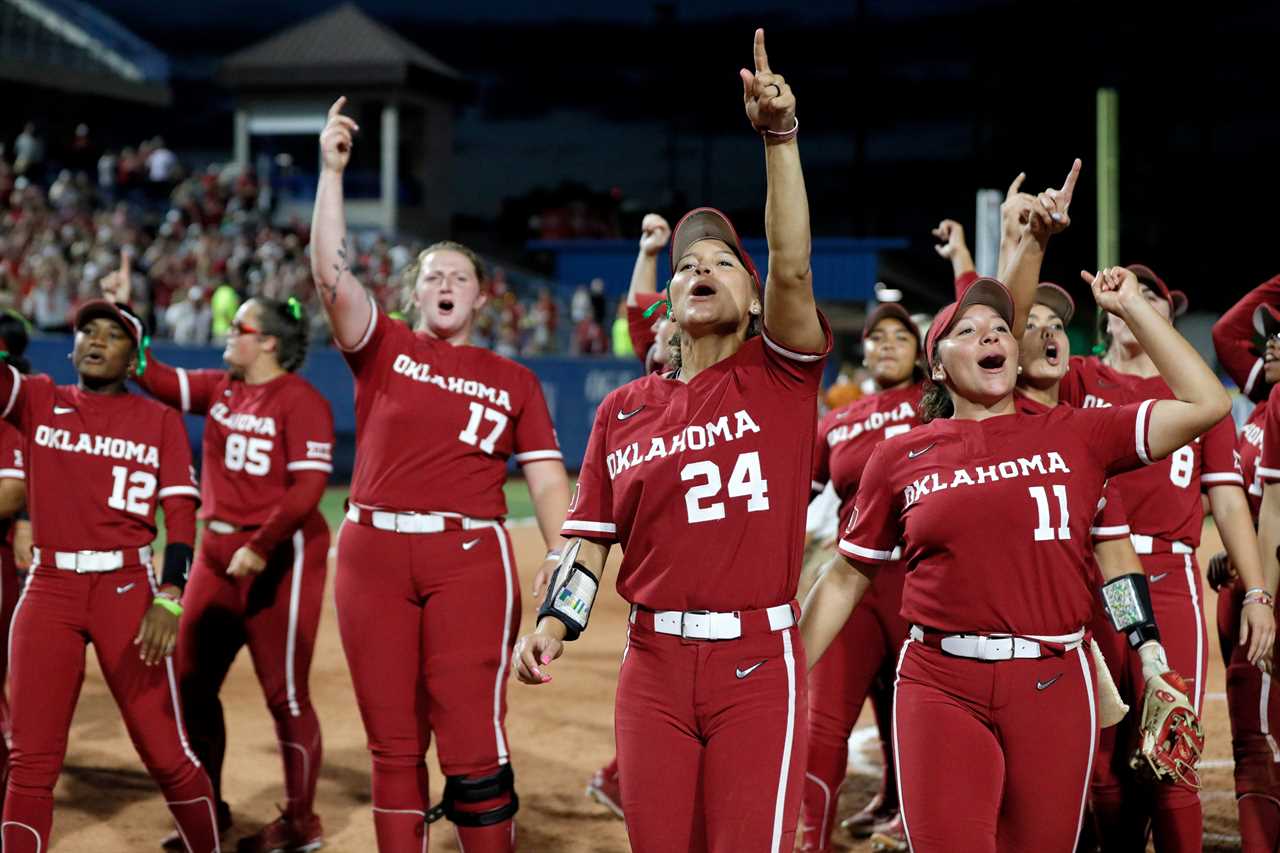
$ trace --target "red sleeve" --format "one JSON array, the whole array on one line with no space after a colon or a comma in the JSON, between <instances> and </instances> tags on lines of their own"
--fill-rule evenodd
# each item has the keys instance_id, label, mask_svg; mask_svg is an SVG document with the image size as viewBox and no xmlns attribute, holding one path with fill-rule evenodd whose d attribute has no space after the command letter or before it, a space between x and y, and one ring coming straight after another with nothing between
<instances>
[{"instance_id":1,"label":"red sleeve","mask_svg":"<svg viewBox=\"0 0 1280 853\"><path fill-rule=\"evenodd\" d=\"M1244 489L1244 480L1234 423L1229 414L1201 437L1202 462L1201 467L1201 488L1205 489L1220 485L1236 485Z\"/></svg>"},{"instance_id":2,"label":"red sleeve","mask_svg":"<svg viewBox=\"0 0 1280 853\"><path fill-rule=\"evenodd\" d=\"M1263 283L1248 293L1215 323L1211 331L1217 359L1245 396L1256 402L1266 399L1270 389L1266 382L1261 354L1254 348L1255 330L1253 324L1253 315L1258 306L1265 304L1280 305L1280 276L1276 276Z\"/></svg>"},{"instance_id":3,"label":"red sleeve","mask_svg":"<svg viewBox=\"0 0 1280 853\"><path fill-rule=\"evenodd\" d=\"M183 368L175 368L157 361L148 349L146 368L142 376L136 377L137 384L150 395L169 406L174 407L185 413L200 415L206 414L212 402L215 390L226 374L220 370L187 370Z\"/></svg>"},{"instance_id":4,"label":"red sleeve","mask_svg":"<svg viewBox=\"0 0 1280 853\"><path fill-rule=\"evenodd\" d=\"M954 279L955 295L957 301L961 298L970 285L979 278L978 273L971 270L960 274Z\"/></svg>"},{"instance_id":5,"label":"red sleeve","mask_svg":"<svg viewBox=\"0 0 1280 853\"><path fill-rule=\"evenodd\" d=\"M343 355L354 375L358 377L371 371L376 370L381 361L379 357L386 349L387 342L399 336L407 336L412 337L413 333L404 323L394 320L379 308L371 295L369 295L371 310L370 325L360 340L355 346L349 349L344 348L335 341L335 345Z\"/></svg>"},{"instance_id":6,"label":"red sleeve","mask_svg":"<svg viewBox=\"0 0 1280 853\"><path fill-rule=\"evenodd\" d=\"M199 501L199 497L187 434L180 415L174 409L164 409L163 414L163 425L158 498L164 511L167 543L194 545L195 540L195 514Z\"/></svg>"},{"instance_id":7,"label":"red sleeve","mask_svg":"<svg viewBox=\"0 0 1280 853\"><path fill-rule=\"evenodd\" d=\"M286 469L291 476L306 471L321 472L326 479L332 471L332 455L335 438L332 413L328 402L317 392L309 386L303 386L304 393L296 395L285 416L284 429L284 450L286 458Z\"/></svg>"},{"instance_id":8,"label":"red sleeve","mask_svg":"<svg viewBox=\"0 0 1280 853\"><path fill-rule=\"evenodd\" d=\"M1265 483L1280 482L1280 389L1280 384L1271 388L1264 420L1263 447L1256 467L1256 476ZM1272 437L1269 441L1268 434Z\"/></svg>"},{"instance_id":9,"label":"red sleeve","mask_svg":"<svg viewBox=\"0 0 1280 853\"><path fill-rule=\"evenodd\" d=\"M664 300L665 296L661 294L637 294L636 299L638 304L634 306L628 305L626 309L628 327L633 349L637 357L644 361L650 349L656 341L656 336L653 328L663 309L656 309L654 313L645 316L645 312L653 305Z\"/></svg>"},{"instance_id":10,"label":"red sleeve","mask_svg":"<svg viewBox=\"0 0 1280 853\"><path fill-rule=\"evenodd\" d=\"M819 387L826 359L833 347L833 336L825 316L819 311L818 316L825 339L823 349L815 353L796 352L778 343L771 338L767 329L762 330L763 346L765 361L772 374L786 384L809 385L815 393Z\"/></svg>"},{"instance_id":11,"label":"red sleeve","mask_svg":"<svg viewBox=\"0 0 1280 853\"><path fill-rule=\"evenodd\" d=\"M896 502L889 476L889 465L883 442L872 453L863 473L850 515L842 520L842 533L838 547L839 552L851 561L870 563L879 563L891 560L902 537L901 514Z\"/></svg>"},{"instance_id":12,"label":"red sleeve","mask_svg":"<svg viewBox=\"0 0 1280 853\"><path fill-rule=\"evenodd\" d=\"M291 475L289 488L272 513L246 544L252 550L265 560L287 536L300 527L309 514L314 511L323 497L328 481L328 473L318 470L301 470Z\"/></svg>"},{"instance_id":13,"label":"red sleeve","mask_svg":"<svg viewBox=\"0 0 1280 853\"><path fill-rule=\"evenodd\" d=\"M1090 531L1093 541L1096 542L1127 538L1131 532L1128 521L1127 513L1120 490L1109 479L1104 485L1102 496L1099 502L1099 507Z\"/></svg>"},{"instance_id":14,"label":"red sleeve","mask_svg":"<svg viewBox=\"0 0 1280 853\"><path fill-rule=\"evenodd\" d=\"M1060 409L1070 420L1072 428L1080 434L1093 456L1108 476L1134 470L1153 461L1148 450L1149 442L1150 413L1155 400L1147 400L1143 402L1108 408Z\"/></svg>"},{"instance_id":15,"label":"red sleeve","mask_svg":"<svg viewBox=\"0 0 1280 853\"><path fill-rule=\"evenodd\" d=\"M529 387L524 404L518 416L514 434L514 460L521 465L535 461L563 459L550 413L540 383L534 373L530 372L525 375Z\"/></svg>"},{"instance_id":16,"label":"red sleeve","mask_svg":"<svg viewBox=\"0 0 1280 853\"><path fill-rule=\"evenodd\" d=\"M577 482L575 486L561 534L566 537L578 537L612 543L618 540L617 528L613 515L613 496L607 464L607 429L615 404L615 395L611 393L602 401L597 410Z\"/></svg>"},{"instance_id":17,"label":"red sleeve","mask_svg":"<svg viewBox=\"0 0 1280 853\"><path fill-rule=\"evenodd\" d=\"M819 422L814 448L814 456L811 477L811 500L824 490L830 479L829 463L830 459L830 449L827 439L827 434L830 428L830 413Z\"/></svg>"}]
</instances>

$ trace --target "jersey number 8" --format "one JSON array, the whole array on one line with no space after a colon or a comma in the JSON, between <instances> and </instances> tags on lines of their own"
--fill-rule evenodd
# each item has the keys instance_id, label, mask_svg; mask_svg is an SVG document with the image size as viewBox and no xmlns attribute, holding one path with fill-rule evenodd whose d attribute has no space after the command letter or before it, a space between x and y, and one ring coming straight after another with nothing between
<instances>
[{"instance_id":1,"label":"jersey number 8","mask_svg":"<svg viewBox=\"0 0 1280 853\"><path fill-rule=\"evenodd\" d=\"M692 487L686 492L685 500L689 524L724 519L726 514L725 505L721 500L703 506L702 500L718 496L722 485L720 467L714 462L707 459L685 465L680 472L681 480L686 482L698 478L705 478L705 482ZM728 497L748 497L747 512L767 511L770 507L767 495L768 482L763 479L758 451L739 454L728 483Z\"/></svg>"}]
</instances>

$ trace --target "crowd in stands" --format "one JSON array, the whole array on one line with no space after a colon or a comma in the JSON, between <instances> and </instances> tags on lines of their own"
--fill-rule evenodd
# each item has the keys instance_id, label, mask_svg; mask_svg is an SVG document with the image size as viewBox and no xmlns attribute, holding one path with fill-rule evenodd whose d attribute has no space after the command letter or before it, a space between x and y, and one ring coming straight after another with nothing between
<instances>
[{"instance_id":1,"label":"crowd in stands","mask_svg":"<svg viewBox=\"0 0 1280 853\"><path fill-rule=\"evenodd\" d=\"M258 294L282 300L294 295L311 309L316 298L307 257L308 222L273 223L270 190L252 171L230 164L191 169L158 136L118 150L96 146L86 125L79 125L71 141L48 147L34 125L28 123L9 148L0 148L0 310L20 311L40 332L68 332L77 305L97 295L98 279L118 266L120 251L131 253L136 278L133 289L159 337L198 346L222 339L241 301ZM495 268L488 284L488 301L477 324L476 343L508 356L631 354L624 320L614 320L600 280L578 287L566 305L549 286L526 292L514 286L503 269ZM398 315L405 300L401 274L427 241L390 239L380 234L356 235L353 271L388 311ZM329 334L322 310L310 310L316 343L328 342Z\"/></svg>"}]
</instances>

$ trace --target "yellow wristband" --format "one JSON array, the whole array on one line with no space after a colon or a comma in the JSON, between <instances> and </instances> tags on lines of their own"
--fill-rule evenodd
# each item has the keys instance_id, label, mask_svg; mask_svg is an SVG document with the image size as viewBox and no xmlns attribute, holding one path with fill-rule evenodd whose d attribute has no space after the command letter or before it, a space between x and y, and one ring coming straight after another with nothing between
<instances>
[{"instance_id":1,"label":"yellow wristband","mask_svg":"<svg viewBox=\"0 0 1280 853\"><path fill-rule=\"evenodd\" d=\"M161 607L176 616L180 617L183 613L183 608L180 603L166 596L158 595L153 598L153 604Z\"/></svg>"}]
</instances>

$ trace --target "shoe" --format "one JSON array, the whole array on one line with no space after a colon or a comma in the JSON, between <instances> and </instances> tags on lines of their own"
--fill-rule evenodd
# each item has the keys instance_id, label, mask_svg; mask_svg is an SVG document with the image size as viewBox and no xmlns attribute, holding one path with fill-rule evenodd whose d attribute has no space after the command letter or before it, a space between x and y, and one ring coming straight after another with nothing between
<instances>
[{"instance_id":1,"label":"shoe","mask_svg":"<svg viewBox=\"0 0 1280 853\"><path fill-rule=\"evenodd\" d=\"M892 820L877 826L871 836L871 849L878 852L889 851L908 851L909 848L901 816L899 813Z\"/></svg>"},{"instance_id":2,"label":"shoe","mask_svg":"<svg viewBox=\"0 0 1280 853\"><path fill-rule=\"evenodd\" d=\"M882 794L877 794L860 812L842 821L841 827L856 839L868 838L878 825L892 820L897 814L897 809L886 805Z\"/></svg>"},{"instance_id":3,"label":"shoe","mask_svg":"<svg viewBox=\"0 0 1280 853\"><path fill-rule=\"evenodd\" d=\"M621 803L620 786L618 777L616 773L607 775L602 768L593 775L586 789L586 796L605 807L620 819L624 817Z\"/></svg>"},{"instance_id":4,"label":"shoe","mask_svg":"<svg viewBox=\"0 0 1280 853\"><path fill-rule=\"evenodd\" d=\"M229 805L224 802L219 802L216 812L217 824L220 838L225 838L232 825L232 820ZM177 851L177 853L185 853L186 847L179 833L176 830L161 840L161 849L168 851Z\"/></svg>"},{"instance_id":5,"label":"shoe","mask_svg":"<svg viewBox=\"0 0 1280 853\"><path fill-rule=\"evenodd\" d=\"M263 827L260 831L253 835L240 840L237 849L238 853L308 853L318 850L324 846L323 829L319 817L314 814L301 818L291 818L282 813L279 818Z\"/></svg>"}]
</instances>

